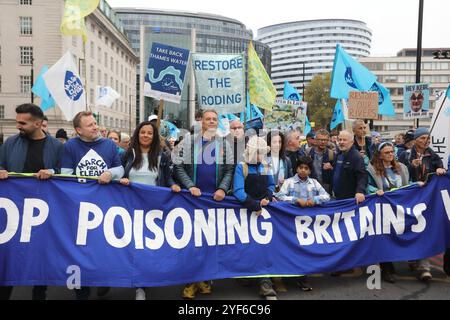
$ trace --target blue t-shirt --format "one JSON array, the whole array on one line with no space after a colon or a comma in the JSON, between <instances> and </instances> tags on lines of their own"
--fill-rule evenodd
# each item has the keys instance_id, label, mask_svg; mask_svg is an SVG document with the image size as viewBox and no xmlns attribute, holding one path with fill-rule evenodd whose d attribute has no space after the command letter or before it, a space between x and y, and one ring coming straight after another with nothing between
<instances>
[{"instance_id":1,"label":"blue t-shirt","mask_svg":"<svg viewBox=\"0 0 450 320\"><path fill-rule=\"evenodd\" d=\"M78 137L68 141L64 146L64 151L62 159L62 169L72 169L74 174L78 176L91 177L98 177L106 171L106 170L122 166L117 148L114 142L111 140L103 138L93 142L84 142Z\"/></svg>"},{"instance_id":2,"label":"blue t-shirt","mask_svg":"<svg viewBox=\"0 0 450 320\"><path fill-rule=\"evenodd\" d=\"M210 141L202 139L202 146L201 150L204 152L200 152L200 147L198 152L197 166L196 185L202 192L207 193L215 193L217 190L216 163L216 143L214 142L209 143Z\"/></svg>"}]
</instances>

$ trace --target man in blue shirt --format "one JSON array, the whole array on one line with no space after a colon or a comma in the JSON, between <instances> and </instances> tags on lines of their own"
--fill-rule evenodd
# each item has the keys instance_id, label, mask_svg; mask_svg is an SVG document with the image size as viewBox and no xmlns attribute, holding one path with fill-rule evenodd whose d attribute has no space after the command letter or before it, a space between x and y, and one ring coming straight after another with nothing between
<instances>
[{"instance_id":1,"label":"man in blue shirt","mask_svg":"<svg viewBox=\"0 0 450 320\"><path fill-rule=\"evenodd\" d=\"M72 174L83 177L98 177L99 184L107 184L114 180L122 178L124 171L119 154L113 141L100 136L99 132L99 128L91 112L81 112L75 116L73 121L74 129L79 136L68 141L64 146L64 151L62 161L62 174Z\"/></svg>"},{"instance_id":2,"label":"man in blue shirt","mask_svg":"<svg viewBox=\"0 0 450 320\"><path fill-rule=\"evenodd\" d=\"M196 134L183 140L183 145L174 161L174 173L176 178L185 189L189 190L192 196L199 197L204 193L212 193L215 201L220 201L224 200L226 193L230 189L234 171L233 158L233 153L227 141L217 136L218 120L218 113L214 110L204 110L202 117L202 127L200 135ZM184 289L182 295L183 299L194 299L197 291L204 294L211 294L211 284L207 281L202 282L187 284Z\"/></svg>"},{"instance_id":3,"label":"man in blue shirt","mask_svg":"<svg viewBox=\"0 0 450 320\"><path fill-rule=\"evenodd\" d=\"M69 140L64 146L64 151L62 161L62 174L76 175L82 177L98 177L99 184L108 184L113 180L117 180L123 177L124 171L116 145L112 140L103 138L100 134L98 126L92 112L80 112L73 118L73 125L78 137ZM75 292L78 300L88 300L90 292L90 287L83 287Z\"/></svg>"}]
</instances>

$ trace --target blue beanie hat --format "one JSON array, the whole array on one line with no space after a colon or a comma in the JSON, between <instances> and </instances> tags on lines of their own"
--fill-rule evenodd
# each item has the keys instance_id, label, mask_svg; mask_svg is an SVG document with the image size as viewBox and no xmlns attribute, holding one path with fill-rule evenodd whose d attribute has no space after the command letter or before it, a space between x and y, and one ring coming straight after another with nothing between
<instances>
[{"instance_id":1,"label":"blue beanie hat","mask_svg":"<svg viewBox=\"0 0 450 320\"><path fill-rule=\"evenodd\" d=\"M420 137L424 135L430 135L430 133L428 129L423 127L416 129L414 133L414 139L418 139Z\"/></svg>"}]
</instances>

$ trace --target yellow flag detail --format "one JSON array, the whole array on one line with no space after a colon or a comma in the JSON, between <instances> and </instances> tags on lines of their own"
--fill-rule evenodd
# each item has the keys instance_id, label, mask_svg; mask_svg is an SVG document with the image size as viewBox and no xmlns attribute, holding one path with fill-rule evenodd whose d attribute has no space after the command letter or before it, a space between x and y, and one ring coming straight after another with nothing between
<instances>
[{"instance_id":1,"label":"yellow flag detail","mask_svg":"<svg viewBox=\"0 0 450 320\"><path fill-rule=\"evenodd\" d=\"M248 76L249 86L250 102L255 105L261 108L271 111L275 102L276 98L277 92L274 86L255 50L253 46L252 42L250 42L248 50Z\"/></svg>"},{"instance_id":2,"label":"yellow flag detail","mask_svg":"<svg viewBox=\"0 0 450 320\"><path fill-rule=\"evenodd\" d=\"M87 40L87 33L84 18L90 14L96 9L99 4L99 0L66 0L65 5L64 13L60 29L62 34L68 36L72 36L81 35L85 43Z\"/></svg>"}]
</instances>

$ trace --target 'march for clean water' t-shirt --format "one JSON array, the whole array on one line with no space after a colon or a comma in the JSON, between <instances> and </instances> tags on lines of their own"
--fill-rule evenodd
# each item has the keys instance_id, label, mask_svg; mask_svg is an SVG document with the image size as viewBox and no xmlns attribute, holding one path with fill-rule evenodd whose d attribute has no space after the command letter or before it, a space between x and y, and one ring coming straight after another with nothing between
<instances>
[{"instance_id":1,"label":"'march for clean water' t-shirt","mask_svg":"<svg viewBox=\"0 0 450 320\"><path fill-rule=\"evenodd\" d=\"M63 173L67 173L70 168L74 175L87 177L98 177L106 171L115 168L122 166L117 148L114 142L108 139L100 139L93 142L85 142L78 137L70 140L64 145L64 150L62 162Z\"/></svg>"}]
</instances>

